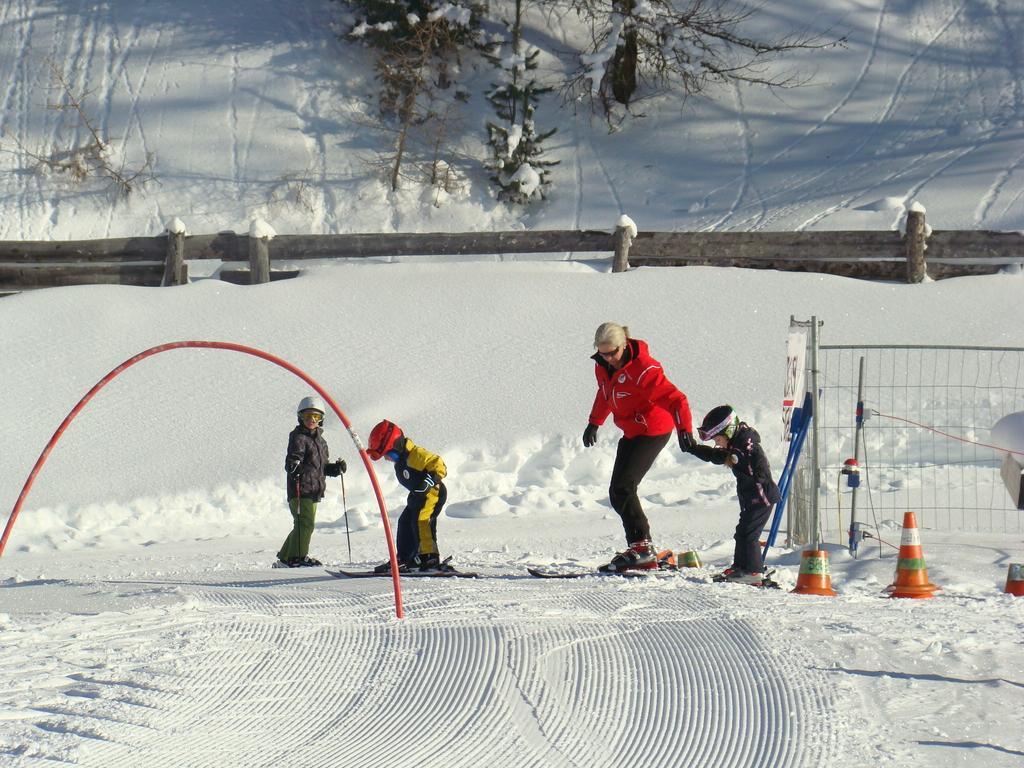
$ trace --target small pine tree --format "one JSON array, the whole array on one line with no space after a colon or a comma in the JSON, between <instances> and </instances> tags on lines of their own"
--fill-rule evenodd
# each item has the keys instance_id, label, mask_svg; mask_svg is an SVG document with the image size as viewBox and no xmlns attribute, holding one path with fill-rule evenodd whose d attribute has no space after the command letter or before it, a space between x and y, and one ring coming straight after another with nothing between
<instances>
[{"instance_id":1,"label":"small pine tree","mask_svg":"<svg viewBox=\"0 0 1024 768\"><path fill-rule=\"evenodd\" d=\"M419 145L431 145L435 162L429 163L432 177L437 171L438 143L444 140L449 122L451 102L461 97L455 78L461 69L461 56L483 46L479 28L484 6L475 0L457 0L459 4L434 0L352 0L352 5L362 18L347 34L348 39L359 40L377 50L376 72L380 85L379 106L388 128L394 131L393 153L390 158L381 156L389 168L388 175L391 188L397 190L407 160L418 161L422 152Z\"/></svg>"},{"instance_id":2,"label":"small pine tree","mask_svg":"<svg viewBox=\"0 0 1024 768\"><path fill-rule=\"evenodd\" d=\"M486 166L493 171L491 179L499 189L497 198L516 204L525 204L536 198L545 199L549 182L549 169L558 162L543 159L544 149L541 144L557 130L537 133L534 118L535 107L542 95L551 91L550 87L540 86L528 73L536 70L539 51L533 50L525 54L521 36L522 0L517 0L515 19L510 29L512 37L510 54L503 58L488 56L501 70L501 80L487 96L501 122L487 121L488 139L492 154Z\"/></svg>"}]
</instances>

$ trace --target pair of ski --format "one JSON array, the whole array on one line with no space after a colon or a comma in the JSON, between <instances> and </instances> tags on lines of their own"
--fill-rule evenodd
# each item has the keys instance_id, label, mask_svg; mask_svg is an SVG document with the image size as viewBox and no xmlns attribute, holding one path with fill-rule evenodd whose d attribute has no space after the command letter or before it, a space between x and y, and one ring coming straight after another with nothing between
<instances>
[{"instance_id":1,"label":"pair of ski","mask_svg":"<svg viewBox=\"0 0 1024 768\"><path fill-rule=\"evenodd\" d=\"M655 578L678 574L680 570L676 565L660 559L658 569L613 571L591 570L566 572L532 568L527 569L532 576L548 579L572 579L596 576L614 576L630 578ZM747 584L759 588L779 589L780 585L769 577L771 572L768 572L760 584ZM725 579L713 578L715 582L727 582Z\"/></svg>"},{"instance_id":2,"label":"pair of ski","mask_svg":"<svg viewBox=\"0 0 1024 768\"><path fill-rule=\"evenodd\" d=\"M433 570L400 572L400 577L405 578L479 578L481 574L452 569L450 570ZM365 578L380 577L391 578L391 570L381 573L374 571L352 571L327 569L328 574L337 578Z\"/></svg>"},{"instance_id":3,"label":"pair of ski","mask_svg":"<svg viewBox=\"0 0 1024 768\"><path fill-rule=\"evenodd\" d=\"M569 579L581 578L593 576L616 576L630 578L654 578L676 574L680 572L673 550L662 550L657 553L657 567L646 569L630 569L619 571L611 570L606 566L594 570L572 571L565 571L535 568L527 568L528 572L533 576L540 578ZM767 571L760 583L747 584L754 587L779 589L780 585L770 578L772 571ZM712 578L716 582L727 581L723 575Z\"/></svg>"},{"instance_id":4,"label":"pair of ski","mask_svg":"<svg viewBox=\"0 0 1024 768\"><path fill-rule=\"evenodd\" d=\"M570 572L531 567L527 568L528 573L536 578L567 579L609 575L628 577L649 577L677 571L674 555L670 549L658 553L658 568L643 570L609 571L598 569L579 570ZM461 571L448 567L444 569L401 572L399 576L421 578L437 577L458 578L480 578L478 573ZM363 571L327 570L328 574L338 578L357 578L390 577L392 572ZM450 557L443 562L447 563Z\"/></svg>"},{"instance_id":5,"label":"pair of ski","mask_svg":"<svg viewBox=\"0 0 1024 768\"><path fill-rule=\"evenodd\" d=\"M602 571L594 569L567 572L528 567L527 572L532 576L544 579L573 579L597 576L614 576L628 578L653 578L678 573L678 568L668 567L646 570ZM441 571L417 571L401 573L401 577L422 578L481 578L479 573L454 570L445 570ZM390 571L383 573L372 571L349 571L328 569L326 573L337 578L358 578L391 577ZM762 583L750 585L760 588L780 588L778 583L766 577Z\"/></svg>"},{"instance_id":6,"label":"pair of ski","mask_svg":"<svg viewBox=\"0 0 1024 768\"><path fill-rule=\"evenodd\" d=\"M459 571L448 564L452 557L448 557L441 563L442 567L433 569L400 571L400 576L418 578L444 577L451 578L479 578L479 574L474 572ZM390 578L392 574L390 570L379 572L375 570L367 571L352 571L340 570L334 571L326 569L328 574L337 578L361 578L384 577Z\"/></svg>"},{"instance_id":7,"label":"pair of ski","mask_svg":"<svg viewBox=\"0 0 1024 768\"><path fill-rule=\"evenodd\" d=\"M592 570L579 570L567 571L538 568L527 568L528 572L533 576L538 578L571 579L593 576L617 576L629 578L648 578L662 576L678 572L674 553L670 550L663 550L657 553L656 567L647 569L629 569L620 571L610 570L606 565Z\"/></svg>"},{"instance_id":8,"label":"pair of ski","mask_svg":"<svg viewBox=\"0 0 1024 768\"><path fill-rule=\"evenodd\" d=\"M528 567L527 572L532 576L545 579L571 579L595 576L655 577L667 571L655 570L612 572L603 572L595 569L591 570L567 572ZM422 571L400 572L400 578L480 578L480 573L455 570L443 571ZM331 570L327 569L328 574L337 578L350 578L354 579L380 577L391 578L391 572Z\"/></svg>"},{"instance_id":9,"label":"pair of ski","mask_svg":"<svg viewBox=\"0 0 1024 768\"><path fill-rule=\"evenodd\" d=\"M595 569L564 571L531 567L527 568L528 573L536 578L559 579L570 579L594 576L612 576L649 578L677 571L674 556L670 549L658 553L658 565L657 569L613 571ZM417 578L432 577L465 578L479 578L480 574L473 572L466 572L450 568L436 570L402 572L400 576ZM390 577L392 572L361 571L327 570L330 575L340 578Z\"/></svg>"}]
</instances>

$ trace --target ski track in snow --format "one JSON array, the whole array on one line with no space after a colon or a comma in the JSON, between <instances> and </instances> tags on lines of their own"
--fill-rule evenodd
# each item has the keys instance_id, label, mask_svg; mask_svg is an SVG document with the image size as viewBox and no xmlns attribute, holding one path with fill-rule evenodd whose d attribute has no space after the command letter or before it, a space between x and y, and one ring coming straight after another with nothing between
<instances>
[{"instance_id":1,"label":"ski track in snow","mask_svg":"<svg viewBox=\"0 0 1024 768\"><path fill-rule=\"evenodd\" d=\"M606 186L609 194L613 201L618 214L624 214L626 210L616 188L614 181L594 143L592 129L588 128L585 135L587 144L596 166L600 171ZM582 194L580 197L580 206L582 203Z\"/></svg>"},{"instance_id":2,"label":"ski track in snow","mask_svg":"<svg viewBox=\"0 0 1024 768\"><path fill-rule=\"evenodd\" d=\"M865 82L879 51L879 43L888 6L888 0L882 3L877 16L867 54L855 80L847 91L822 118L803 134L780 151L754 168L753 173L770 166L791 154L793 150L810 139L831 123L832 119L853 100L854 96ZM813 185L819 179L826 175L829 171L805 179L762 197L762 206L766 205L768 201L784 194L788 195L796 190ZM763 217L755 229L766 229L777 219L793 212L794 206L781 206Z\"/></svg>"},{"instance_id":3,"label":"ski track in snow","mask_svg":"<svg viewBox=\"0 0 1024 768\"><path fill-rule=\"evenodd\" d=\"M961 15L968 4L966 0L951 12L945 21L925 43L916 49L899 76L880 115L864 133L863 139L852 148L840 162L841 166L863 155L866 147L877 139L880 130L893 116L906 91L910 75L925 56ZM846 208L854 201L883 185L877 183L866 190L855 183L847 176L839 178L839 183L834 185L837 189L853 190L852 194L847 194L837 203L816 214L795 227L795 231L804 231L837 212ZM891 175L889 180L906 172L902 169ZM961 154L968 154L977 147L973 146Z\"/></svg>"},{"instance_id":4,"label":"ski track in snow","mask_svg":"<svg viewBox=\"0 0 1024 768\"><path fill-rule=\"evenodd\" d=\"M1013 120L1019 125L1024 125L1024 71L1020 59L1020 41L1011 26L1005 0L996 0L994 11L1003 30L1003 48L1008 64L1008 72L1013 98ZM1007 167L998 173L988 191L981 199L976 207L973 220L978 227L984 225L991 210L1011 177L1024 166L1024 154L1021 154ZM1020 196L1020 191L1007 206L1012 205Z\"/></svg>"},{"instance_id":5,"label":"ski track in snow","mask_svg":"<svg viewBox=\"0 0 1024 768\"><path fill-rule=\"evenodd\" d=\"M7 10L2 18L3 27L8 30L17 29L17 51L11 69L12 76L7 79L8 85L5 91L0 114L0 135L5 136L9 126L9 117L16 106L17 124L13 129L19 142L25 143L28 129L27 88L27 73L33 33L32 18L26 17L24 3L3 4ZM22 184L17 194L18 231L25 232L27 212L29 184ZM14 23L16 19L26 19L21 23ZM10 18L14 11L15 20ZM23 153L19 149L19 156Z\"/></svg>"},{"instance_id":6,"label":"ski track in snow","mask_svg":"<svg viewBox=\"0 0 1024 768\"><path fill-rule=\"evenodd\" d=\"M573 122L574 133L576 140L573 155L573 173L575 182L573 186L574 202L572 228L576 230L581 229L581 224L583 209L583 199L584 177L579 148L582 144L580 140L580 131L578 118Z\"/></svg>"},{"instance_id":7,"label":"ski track in snow","mask_svg":"<svg viewBox=\"0 0 1024 768\"><path fill-rule=\"evenodd\" d=\"M556 586L516 574L458 583L405 584L407 619L394 620L390 581L351 582L290 572L213 574L202 583L121 580L91 584L64 582L63 589L113 591L141 597L171 591L181 600L167 606L59 618L61 628L19 632L14 645L26 687L14 694L15 710L5 716L31 744L32 763L15 757L14 766L66 760L81 766L175 766L183 738L190 739L190 766L302 764L308 766L418 766L443 757L444 765L615 766L626 753L643 765L820 766L838 751L839 732L827 714L834 704L826 679L799 655L763 646L764 628L734 616L736 592L679 577L650 583L580 581ZM52 671L53 656L70 670L64 677L33 679L33 668ZM4 754L18 755L9 727ZM636 724L659 722L648 734Z\"/></svg>"},{"instance_id":8,"label":"ski track in snow","mask_svg":"<svg viewBox=\"0 0 1024 768\"><path fill-rule=\"evenodd\" d=\"M733 82L732 89L736 110L736 120L743 149L743 171L738 189L733 202L729 209L720 219L705 227L702 231L714 231L720 229L732 218L736 215L748 191L754 192L759 208L759 212L753 216L753 223L748 219L742 223L755 230L764 220L767 213L763 198L758 192L753 182L753 145L749 121L745 113L741 89Z\"/></svg>"},{"instance_id":9,"label":"ski track in snow","mask_svg":"<svg viewBox=\"0 0 1024 768\"><path fill-rule=\"evenodd\" d=\"M813 190L810 197L805 196L805 202L819 198L823 192L814 185L826 177L832 188L852 191L835 204L816 214L795 227L795 231L803 231L831 215L848 207L854 200L886 187L894 181L916 171L921 163L899 168L867 188L859 186L852 177L862 175L853 162L855 158L863 156L868 146L877 139L880 128L893 118L906 90L911 74L928 53L963 13L967 5L959 4L923 45L917 48L898 78L880 115L837 166L851 169L835 184L834 166L774 192L758 197L757 206L760 210L743 221L743 229L768 229L771 223L797 210L794 204L778 207L768 212L766 203L784 194L792 196L795 191L803 188ZM869 72L878 55L884 19L888 11L888 3L883 3L877 16L873 35L864 64L851 87L826 115L800 137L767 160L755 166L751 166L751 149L747 149L740 193L728 211L720 220L703 228L707 230L719 228L743 209L742 199L750 180L755 173L783 158L826 126L838 112L851 102L856 92L864 86ZM961 159L990 144L996 139L999 131L992 131L964 149L943 152L940 158L953 158L912 186L905 197L909 199ZM974 218L979 225L983 221L982 208L986 211L1014 171L1024 164L1024 157L1020 157L1006 170L1002 171L990 190L980 203ZM1012 32L1007 28L1007 47L1012 51ZM1015 76L1016 70L1011 66L1011 76ZM1004 26L1008 27L1008 21L1004 18ZM926 160L926 153L922 153L922 160ZM705 199L718 190L708 193Z\"/></svg>"}]
</instances>

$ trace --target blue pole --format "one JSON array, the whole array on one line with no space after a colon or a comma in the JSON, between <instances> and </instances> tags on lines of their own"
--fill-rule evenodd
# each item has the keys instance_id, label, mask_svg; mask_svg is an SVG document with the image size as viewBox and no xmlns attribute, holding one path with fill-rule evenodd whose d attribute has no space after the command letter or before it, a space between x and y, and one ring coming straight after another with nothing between
<instances>
[{"instance_id":1,"label":"blue pole","mask_svg":"<svg viewBox=\"0 0 1024 768\"><path fill-rule=\"evenodd\" d=\"M785 508L791 485L792 477L795 472L812 417L811 394L806 392L803 407L800 412L798 424L796 415L790 428L796 433L791 442L786 463L780 478L779 486L780 490L780 500L776 503L769 534L762 555L762 561L766 560L768 551L774 544L780 526L782 513Z\"/></svg>"},{"instance_id":2,"label":"blue pole","mask_svg":"<svg viewBox=\"0 0 1024 768\"><path fill-rule=\"evenodd\" d=\"M790 429L792 436L786 462L780 476L779 483L780 492L784 493L788 491L794 467L794 462L799 453L802 444L799 437L806 432L807 416L810 412L810 405L809 398L805 394L805 400L802 407L795 410Z\"/></svg>"}]
</instances>

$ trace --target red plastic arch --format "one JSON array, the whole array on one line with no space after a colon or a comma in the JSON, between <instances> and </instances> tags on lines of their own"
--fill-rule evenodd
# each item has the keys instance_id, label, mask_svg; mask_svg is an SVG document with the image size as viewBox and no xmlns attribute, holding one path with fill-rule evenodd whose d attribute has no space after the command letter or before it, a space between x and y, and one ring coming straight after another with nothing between
<instances>
[{"instance_id":1,"label":"red plastic arch","mask_svg":"<svg viewBox=\"0 0 1024 768\"><path fill-rule=\"evenodd\" d=\"M235 351L254 356L278 365L300 378L313 388L326 402L346 427L360 455L371 482L381 514L391 564L396 616L401 619L404 615L396 552L385 502L373 467L362 443L345 414L326 390L304 372L281 358L255 348L228 342L206 341L180 341L155 346L128 359L113 369L91 388L67 415L47 443L32 469L11 512L0 541L0 556L2 556L9 536L27 495L40 471L56 444L72 421L91 399L116 376L137 363L156 354L176 349L191 348L208 348Z\"/></svg>"}]
</instances>

